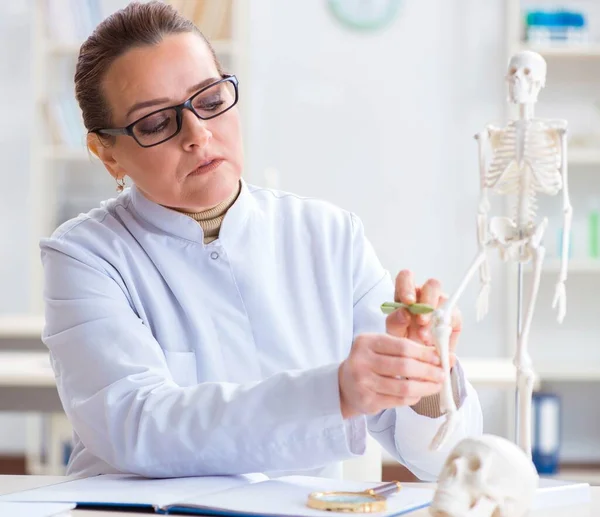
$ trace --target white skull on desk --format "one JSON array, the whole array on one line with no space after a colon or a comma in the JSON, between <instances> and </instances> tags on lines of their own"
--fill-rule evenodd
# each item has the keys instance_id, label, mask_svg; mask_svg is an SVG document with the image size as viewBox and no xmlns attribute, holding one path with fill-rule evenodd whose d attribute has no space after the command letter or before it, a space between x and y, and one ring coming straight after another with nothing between
<instances>
[{"instance_id":1,"label":"white skull on desk","mask_svg":"<svg viewBox=\"0 0 600 517\"><path fill-rule=\"evenodd\" d=\"M440 474L430 512L435 517L522 517L528 512L538 485L538 474L532 462L518 446L506 439L492 435L484 435L464 439L456 445L449 455Z\"/></svg>"},{"instance_id":2,"label":"white skull on desk","mask_svg":"<svg viewBox=\"0 0 600 517\"><path fill-rule=\"evenodd\" d=\"M506 78L509 86L509 97L511 102L519 104L533 103L537 102L539 91L545 86L547 65L543 57L537 53L530 51L523 51L514 55L509 62L508 73Z\"/></svg>"}]
</instances>

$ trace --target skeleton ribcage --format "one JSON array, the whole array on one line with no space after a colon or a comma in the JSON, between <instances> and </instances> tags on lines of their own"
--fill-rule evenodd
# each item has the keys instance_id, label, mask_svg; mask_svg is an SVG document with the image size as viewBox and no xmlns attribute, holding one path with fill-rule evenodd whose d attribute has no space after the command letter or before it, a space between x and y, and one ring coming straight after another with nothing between
<instances>
[{"instance_id":1,"label":"skeleton ribcage","mask_svg":"<svg viewBox=\"0 0 600 517\"><path fill-rule=\"evenodd\" d=\"M559 169L561 151L556 142L551 136L546 125L540 122L533 122L526 132L523 151L519 157L517 147L516 129L513 123L509 124L503 132L492 143L493 153L493 159L484 179L484 186L501 195L515 195L514 207L511 214L516 224L522 228L533 222L537 213L537 194L555 195L562 189L562 179Z\"/></svg>"}]
</instances>

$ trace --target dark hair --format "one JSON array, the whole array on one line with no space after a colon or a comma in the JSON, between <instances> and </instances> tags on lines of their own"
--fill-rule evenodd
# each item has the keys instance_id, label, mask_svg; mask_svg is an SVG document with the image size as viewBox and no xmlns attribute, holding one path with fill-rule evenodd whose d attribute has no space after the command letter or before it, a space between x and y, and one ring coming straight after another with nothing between
<instances>
[{"instance_id":1,"label":"dark hair","mask_svg":"<svg viewBox=\"0 0 600 517\"><path fill-rule=\"evenodd\" d=\"M207 44L220 74L224 72L211 44L197 27L170 5L159 1L154 0L146 3L133 2L103 20L81 46L74 76L75 95L82 112L84 125L88 131L111 126L111 113L102 90L102 82L107 71L114 60L132 48L158 44L167 35L186 33L195 33Z\"/></svg>"}]
</instances>

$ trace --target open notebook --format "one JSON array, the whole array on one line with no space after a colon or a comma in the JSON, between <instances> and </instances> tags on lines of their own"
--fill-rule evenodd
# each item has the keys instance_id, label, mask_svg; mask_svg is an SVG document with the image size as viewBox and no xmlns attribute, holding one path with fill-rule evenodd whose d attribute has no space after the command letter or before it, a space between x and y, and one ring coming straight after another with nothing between
<instances>
[{"instance_id":1,"label":"open notebook","mask_svg":"<svg viewBox=\"0 0 600 517\"><path fill-rule=\"evenodd\" d=\"M258 516L275 517L331 517L332 513L313 509L305 505L310 492L320 490L362 491L378 484L300 476L290 476L274 479L258 474L257 475L163 479L148 479L125 475L103 475L20 492L0 497L0 501L75 502L79 508L151 509L160 514L174 514L178 513L235 517L254 517ZM433 490L424 488L404 487L398 493L388 497L387 511L377 514L383 517L398 516L428 506L433 496Z\"/></svg>"},{"instance_id":2,"label":"open notebook","mask_svg":"<svg viewBox=\"0 0 600 517\"><path fill-rule=\"evenodd\" d=\"M0 516L7 517L62 517L70 515L70 510L75 508L75 504L67 503L52 503L28 502L24 503L14 502L0 502Z\"/></svg>"}]
</instances>

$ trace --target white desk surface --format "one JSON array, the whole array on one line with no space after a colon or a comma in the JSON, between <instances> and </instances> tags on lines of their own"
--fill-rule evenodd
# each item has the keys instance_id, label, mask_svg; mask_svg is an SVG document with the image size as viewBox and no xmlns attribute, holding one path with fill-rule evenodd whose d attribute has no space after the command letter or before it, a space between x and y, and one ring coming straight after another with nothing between
<instances>
[{"instance_id":1,"label":"white desk surface","mask_svg":"<svg viewBox=\"0 0 600 517\"><path fill-rule=\"evenodd\" d=\"M36 488L61 482L70 480L75 478L63 476L22 476L0 475L0 495L6 494L18 491ZM600 513L600 487L591 487L592 500L590 504L564 507L552 509L545 509L542 511L530 512L527 517L597 517ZM73 510L70 514L74 517L131 517L140 513L90 510ZM427 508L410 514L415 517L431 517ZM428 487L433 485L423 483L402 483L407 486L414 485ZM145 515L154 515L150 513Z\"/></svg>"}]
</instances>

